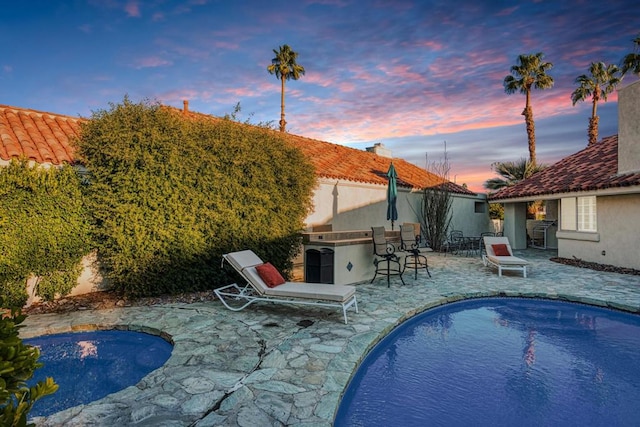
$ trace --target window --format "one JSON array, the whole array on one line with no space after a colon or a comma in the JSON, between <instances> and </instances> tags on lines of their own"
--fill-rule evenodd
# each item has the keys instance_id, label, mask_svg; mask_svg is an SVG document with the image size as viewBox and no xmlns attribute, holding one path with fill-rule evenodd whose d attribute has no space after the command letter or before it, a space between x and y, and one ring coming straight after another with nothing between
<instances>
[{"instance_id":1,"label":"window","mask_svg":"<svg viewBox=\"0 0 640 427\"><path fill-rule=\"evenodd\" d=\"M561 199L561 230L567 230L590 232L597 232L597 208L595 195L586 197L568 198Z\"/></svg>"},{"instance_id":2,"label":"window","mask_svg":"<svg viewBox=\"0 0 640 427\"><path fill-rule=\"evenodd\" d=\"M597 231L596 200L596 196L592 196L588 197L577 197L577 207L578 231L582 231L593 232Z\"/></svg>"},{"instance_id":3,"label":"window","mask_svg":"<svg viewBox=\"0 0 640 427\"><path fill-rule=\"evenodd\" d=\"M474 211L476 213L485 213L485 207L486 203L484 202L475 202Z\"/></svg>"}]
</instances>

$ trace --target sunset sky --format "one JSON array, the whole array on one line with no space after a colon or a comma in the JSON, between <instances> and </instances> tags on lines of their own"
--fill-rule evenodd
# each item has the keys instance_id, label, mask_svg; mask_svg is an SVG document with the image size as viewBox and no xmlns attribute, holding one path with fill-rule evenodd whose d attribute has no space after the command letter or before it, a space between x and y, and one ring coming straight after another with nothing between
<instances>
[{"instance_id":1,"label":"sunset sky","mask_svg":"<svg viewBox=\"0 0 640 427\"><path fill-rule=\"evenodd\" d=\"M572 106L570 97L576 76L587 73L590 62L619 63L624 55L633 51L632 40L640 34L640 2L636 0L499 1L339 0L262 1L196 0L126 0L20 1L0 0L0 36L4 43L0 60L0 104L86 117L128 96L136 102L146 99L181 108L183 99L189 100L191 110L219 116L232 112L238 102L241 106L240 120L278 123L280 111L280 82L266 70L278 46L289 43L307 72L300 80L286 82L286 130L295 134L363 149L381 141L395 155L422 167L443 158L445 144L451 166L450 179L484 193L483 182L494 176L490 165L497 161L512 161L528 155L523 112L525 97L520 94L506 95L502 82L519 55L544 52L544 59L553 63L554 89L533 92L532 103L536 127L538 162L550 164L586 146L590 101ZM613 92L606 103L599 103L600 138L617 133L617 95ZM630 75L624 78L623 87L639 78Z\"/></svg>"}]
</instances>

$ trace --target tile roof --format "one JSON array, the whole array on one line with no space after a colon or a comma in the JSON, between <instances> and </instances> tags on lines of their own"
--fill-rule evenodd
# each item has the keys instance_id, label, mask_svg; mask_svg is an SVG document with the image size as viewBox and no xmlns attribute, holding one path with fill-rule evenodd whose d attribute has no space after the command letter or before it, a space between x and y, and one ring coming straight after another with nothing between
<instances>
[{"instance_id":1,"label":"tile roof","mask_svg":"<svg viewBox=\"0 0 640 427\"><path fill-rule=\"evenodd\" d=\"M551 194L600 190L619 187L640 186L640 173L618 174L618 136L614 135L602 139L601 141L563 159L557 163L513 186L504 188L489 196L489 201L517 198L525 198Z\"/></svg>"},{"instance_id":2,"label":"tile roof","mask_svg":"<svg viewBox=\"0 0 640 427\"><path fill-rule=\"evenodd\" d=\"M69 139L79 136L80 122L84 119L4 105L0 105L0 159L6 161L14 158L25 157L38 163L58 165L65 163L74 163L74 151Z\"/></svg>"},{"instance_id":3,"label":"tile roof","mask_svg":"<svg viewBox=\"0 0 640 427\"><path fill-rule=\"evenodd\" d=\"M3 105L0 105L0 159L7 161L13 158L24 156L39 163L49 163L55 165L74 162L74 150L69 141L80 134L80 125L85 119ZM398 185L403 187L418 188L434 186L441 183L441 178L400 158L387 158L373 153L287 133L284 137L301 150L311 160L319 177L341 179L359 182L387 185L386 173L392 160L398 174ZM450 191L459 194L476 195L469 190L451 182L447 182ZM188 111L189 116L220 120L215 117L196 112ZM173 109L182 113L183 110Z\"/></svg>"},{"instance_id":4,"label":"tile roof","mask_svg":"<svg viewBox=\"0 0 640 427\"><path fill-rule=\"evenodd\" d=\"M387 172L392 161L398 175L397 186L413 188L420 188L436 186L442 183L441 178L401 158L391 158L378 155L372 152L364 151L335 144L294 135L287 134L287 140L299 148L312 162L316 168L317 175L324 178L344 179L359 182L387 185ZM446 183L451 192L461 194L476 195L468 189L451 182Z\"/></svg>"}]
</instances>

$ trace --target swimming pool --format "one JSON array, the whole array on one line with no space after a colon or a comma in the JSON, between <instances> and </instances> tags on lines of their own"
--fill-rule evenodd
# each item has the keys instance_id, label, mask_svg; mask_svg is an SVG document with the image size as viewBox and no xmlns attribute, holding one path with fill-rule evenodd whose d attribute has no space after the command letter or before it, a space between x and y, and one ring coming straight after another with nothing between
<instances>
[{"instance_id":1,"label":"swimming pool","mask_svg":"<svg viewBox=\"0 0 640 427\"><path fill-rule=\"evenodd\" d=\"M638 425L640 415L640 316L596 307L557 301L515 298L488 298L453 303L427 311L402 324L376 345L363 361L347 387L335 418L335 426L360 426L489 425L493 426L592 425Z\"/></svg>"},{"instance_id":2,"label":"swimming pool","mask_svg":"<svg viewBox=\"0 0 640 427\"><path fill-rule=\"evenodd\" d=\"M39 347L41 354L39 361L45 365L36 371L29 385L51 376L59 386L58 392L37 401L29 416L46 416L77 405L89 403L137 383L146 375L164 364L171 354L173 347L169 342L159 336L138 332L110 330L96 330L94 331L49 335L22 340L27 344Z\"/></svg>"}]
</instances>

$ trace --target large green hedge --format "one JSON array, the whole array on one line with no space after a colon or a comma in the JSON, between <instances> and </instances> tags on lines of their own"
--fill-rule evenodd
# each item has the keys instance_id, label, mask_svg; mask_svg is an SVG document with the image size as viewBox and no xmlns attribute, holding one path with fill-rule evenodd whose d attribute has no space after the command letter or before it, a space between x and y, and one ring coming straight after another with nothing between
<instances>
[{"instance_id":1,"label":"large green hedge","mask_svg":"<svg viewBox=\"0 0 640 427\"><path fill-rule=\"evenodd\" d=\"M126 96L121 104L110 104L110 109L96 111L82 129L82 138L76 143L81 160L90 172L86 195L94 218L100 260L111 283L119 290L131 295L149 295L209 289L223 284L231 278L220 268L221 254L230 251L250 248L288 273L292 267L292 259L299 247L301 229L310 207L315 178L313 167L300 151L289 145L278 132L206 116L186 116L176 110L147 102L133 103Z\"/></svg>"},{"instance_id":2,"label":"large green hedge","mask_svg":"<svg viewBox=\"0 0 640 427\"><path fill-rule=\"evenodd\" d=\"M80 260L91 250L90 235L90 223L81 190L81 180L76 170L70 166L55 168L32 167L26 160L14 160L6 167L0 167L0 296L4 296L9 307L21 307L27 302L26 281L31 276L38 276L37 294L46 300L52 300L57 294L65 295L75 286L81 267Z\"/></svg>"}]
</instances>

